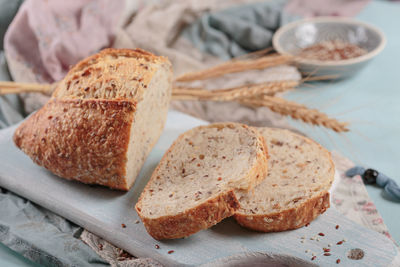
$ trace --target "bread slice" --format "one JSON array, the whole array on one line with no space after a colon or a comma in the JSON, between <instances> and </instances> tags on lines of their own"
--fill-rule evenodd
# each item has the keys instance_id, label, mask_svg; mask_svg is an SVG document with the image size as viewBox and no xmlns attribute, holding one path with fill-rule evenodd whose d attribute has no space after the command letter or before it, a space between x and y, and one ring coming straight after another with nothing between
<instances>
[{"instance_id":1,"label":"bread slice","mask_svg":"<svg viewBox=\"0 0 400 267\"><path fill-rule=\"evenodd\" d=\"M66 76L58 85L49 102L41 109L26 120L19 126L14 135L14 143L37 163L60 177L77 180L85 183L105 185L115 189L128 190L134 182L147 156L162 132L165 122L171 96L172 84L172 75L171 66L168 60L139 49L133 50L106 49L82 61L72 68Z\"/></svg>"},{"instance_id":2,"label":"bread slice","mask_svg":"<svg viewBox=\"0 0 400 267\"><path fill-rule=\"evenodd\" d=\"M234 217L240 225L254 230L267 232L276 231L281 231L298 228L310 222L329 207L329 189L333 181L335 169L330 153L325 149L315 142L307 138L284 129L257 128L263 136L266 141L270 157L268 161L268 176L250 193L242 192L238 193L240 208L236 213Z\"/></svg>"},{"instance_id":3,"label":"bread slice","mask_svg":"<svg viewBox=\"0 0 400 267\"><path fill-rule=\"evenodd\" d=\"M185 237L212 226L227 217L232 216L238 208L238 203L235 192L236 189L249 190L261 181L265 177L267 170L267 154L262 136L252 128L242 124L232 123L219 123L206 126L201 126L188 131L181 135L173 144L165 154L149 180L136 205L136 210L143 222L149 234L156 239L165 239Z\"/></svg>"}]
</instances>

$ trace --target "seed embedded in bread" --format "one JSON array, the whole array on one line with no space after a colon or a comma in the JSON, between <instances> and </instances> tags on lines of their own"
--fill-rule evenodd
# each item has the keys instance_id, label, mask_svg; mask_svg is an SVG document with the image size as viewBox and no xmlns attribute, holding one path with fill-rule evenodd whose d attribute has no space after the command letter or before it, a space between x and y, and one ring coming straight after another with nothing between
<instances>
[{"instance_id":1,"label":"seed embedded in bread","mask_svg":"<svg viewBox=\"0 0 400 267\"><path fill-rule=\"evenodd\" d=\"M307 138L283 129L257 128L265 139L270 157L268 161L268 176L254 189L254 193L238 192L240 208L235 214L235 218L241 225L251 229L267 232L274 231L281 231L298 228L310 222L329 207L329 189L334 179L334 166L329 152L318 144Z\"/></svg>"},{"instance_id":2,"label":"seed embedded in bread","mask_svg":"<svg viewBox=\"0 0 400 267\"><path fill-rule=\"evenodd\" d=\"M200 126L186 132L179 137L165 154L142 193L140 199L136 205L136 209L150 235L157 239L178 238L190 235L202 229L208 228L234 213L238 208L235 190L239 189L247 191L251 189L265 177L267 169L267 159L264 141L260 134L253 129L242 124L232 123L218 123L205 126Z\"/></svg>"}]
</instances>

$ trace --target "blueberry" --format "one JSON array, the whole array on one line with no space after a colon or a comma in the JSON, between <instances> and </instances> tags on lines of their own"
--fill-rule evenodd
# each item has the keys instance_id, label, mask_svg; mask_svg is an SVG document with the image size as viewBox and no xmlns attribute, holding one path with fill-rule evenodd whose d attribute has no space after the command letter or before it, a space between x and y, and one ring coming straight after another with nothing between
<instances>
[{"instance_id":1,"label":"blueberry","mask_svg":"<svg viewBox=\"0 0 400 267\"><path fill-rule=\"evenodd\" d=\"M379 174L376 170L372 169L367 169L362 176L363 180L365 184L375 184L376 182L376 180Z\"/></svg>"}]
</instances>

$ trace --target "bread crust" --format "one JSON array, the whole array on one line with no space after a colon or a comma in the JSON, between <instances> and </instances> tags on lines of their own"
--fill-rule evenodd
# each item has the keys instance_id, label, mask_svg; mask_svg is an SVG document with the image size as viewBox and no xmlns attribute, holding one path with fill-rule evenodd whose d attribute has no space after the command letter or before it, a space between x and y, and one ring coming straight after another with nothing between
<instances>
[{"instance_id":1,"label":"bread crust","mask_svg":"<svg viewBox=\"0 0 400 267\"><path fill-rule=\"evenodd\" d=\"M90 184L98 184L121 190L128 190L132 184L132 176L128 185L126 174L127 153L130 141L131 129L137 108L143 99L146 91L158 69L163 69L172 75L170 63L167 58L157 56L140 49L116 49L108 48L81 61L69 70L65 78L58 83L57 87L48 103L19 126L14 135L14 143L36 162L62 178L71 179ZM166 88L165 97L167 106L171 96L171 88ZM163 125L152 125L161 133ZM147 146L152 148L156 141L151 139ZM126 58L134 59L126 62Z\"/></svg>"},{"instance_id":2,"label":"bread crust","mask_svg":"<svg viewBox=\"0 0 400 267\"><path fill-rule=\"evenodd\" d=\"M193 234L203 229L206 229L216 224L225 218L233 216L240 206L234 191L223 192L215 198L210 199L191 209L173 216L163 216L155 218L148 218L142 214L141 201L148 190L150 182L155 179L158 174L160 167L160 163L154 171L149 181L143 191L135 207L137 212L149 234L157 240L179 238L185 237ZM256 162L252 169L248 173L247 177L244 178L248 184L247 188L241 188L246 190L250 190L264 179L267 173L267 163L268 153L264 138L253 128L243 124L235 123L215 123L210 125L196 127L196 129L203 129L211 127L219 128L228 127L242 127L250 130L258 136L257 140L260 145L257 149ZM166 152L160 162L165 161L169 153L174 150L175 145L179 140L184 138L187 132L180 135Z\"/></svg>"},{"instance_id":3,"label":"bread crust","mask_svg":"<svg viewBox=\"0 0 400 267\"><path fill-rule=\"evenodd\" d=\"M123 49L107 48L102 50L98 53L92 55L82 60L75 65L71 68L66 76L67 77L72 74L79 72L96 63L103 58L107 56L116 57L122 57L120 56L132 58L143 59L148 62L155 63L165 63L170 64L168 59L165 57L155 55L147 51L143 50L139 48L133 49Z\"/></svg>"},{"instance_id":4,"label":"bread crust","mask_svg":"<svg viewBox=\"0 0 400 267\"><path fill-rule=\"evenodd\" d=\"M257 214L251 215L240 213L235 213L234 217L241 226L254 230L264 232L276 232L290 230L299 228L314 220L318 216L326 211L330 207L329 192L322 192L321 194L313 198L309 199L300 205L296 207L279 212L268 214Z\"/></svg>"},{"instance_id":5,"label":"bread crust","mask_svg":"<svg viewBox=\"0 0 400 267\"><path fill-rule=\"evenodd\" d=\"M29 156L35 163L44 167L60 177L77 180L89 184L99 184L122 190L129 190L125 180L125 174L126 152L128 148L130 129L133 119L136 104L131 101L115 100L99 100L95 99L89 100L72 99L66 100L51 99L45 106L22 123L15 132L13 138L16 145Z\"/></svg>"},{"instance_id":6,"label":"bread crust","mask_svg":"<svg viewBox=\"0 0 400 267\"><path fill-rule=\"evenodd\" d=\"M180 238L188 236L197 232L203 229L206 229L216 224L225 218L232 216L239 207L239 203L233 191L228 191L212 199L210 199L196 207L174 216L164 216L154 219L143 217L142 221L148 232L152 237L158 240ZM140 217L141 213L140 207L136 206L136 210Z\"/></svg>"},{"instance_id":7,"label":"bread crust","mask_svg":"<svg viewBox=\"0 0 400 267\"><path fill-rule=\"evenodd\" d=\"M80 95L83 96L87 94L85 90L93 90L96 84L104 82L106 83L114 79L118 80L118 76L122 76L126 79L131 81L131 86L138 89L135 95L126 96L123 98L141 98L142 94L149 84L156 70L156 69L145 63L153 63L153 66L157 64L162 64L171 70L171 64L166 57L156 56L142 49L120 49L108 48L84 59L71 68L63 80L59 82L52 96L56 98L77 98L76 93L70 93L72 88L76 91L81 91ZM119 68L119 66L113 66L114 74L107 69L104 69L104 65L101 60L107 60L107 57L115 58L124 57L138 59L134 62L131 62L131 65L124 68ZM76 84L80 77L84 77L86 79L91 73L97 73L102 77L98 78L94 77L90 79L90 83L82 87L82 84ZM135 74L133 78L131 74ZM96 65L98 67L92 67Z\"/></svg>"}]
</instances>

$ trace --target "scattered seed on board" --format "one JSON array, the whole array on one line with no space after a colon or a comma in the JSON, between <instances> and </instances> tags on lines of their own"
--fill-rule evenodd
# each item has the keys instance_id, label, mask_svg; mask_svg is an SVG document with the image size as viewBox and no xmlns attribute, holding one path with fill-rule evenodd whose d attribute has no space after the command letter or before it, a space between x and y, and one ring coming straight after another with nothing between
<instances>
[{"instance_id":1,"label":"scattered seed on board","mask_svg":"<svg viewBox=\"0 0 400 267\"><path fill-rule=\"evenodd\" d=\"M137 220L136 219L135 224L139 224L140 222L141 221Z\"/></svg>"},{"instance_id":2,"label":"scattered seed on board","mask_svg":"<svg viewBox=\"0 0 400 267\"><path fill-rule=\"evenodd\" d=\"M170 254L174 253L174 250L170 250L169 252L168 250L168 254Z\"/></svg>"},{"instance_id":3,"label":"scattered seed on board","mask_svg":"<svg viewBox=\"0 0 400 267\"><path fill-rule=\"evenodd\" d=\"M160 247L157 243L155 246L156 249L159 249Z\"/></svg>"},{"instance_id":4,"label":"scattered seed on board","mask_svg":"<svg viewBox=\"0 0 400 267\"><path fill-rule=\"evenodd\" d=\"M331 256L331 253L325 253L322 255L327 256Z\"/></svg>"},{"instance_id":5,"label":"scattered seed on board","mask_svg":"<svg viewBox=\"0 0 400 267\"><path fill-rule=\"evenodd\" d=\"M311 259L312 261L316 259L316 256L313 256Z\"/></svg>"},{"instance_id":6,"label":"scattered seed on board","mask_svg":"<svg viewBox=\"0 0 400 267\"><path fill-rule=\"evenodd\" d=\"M339 245L343 244L343 241L339 241L338 243L337 241L337 245Z\"/></svg>"},{"instance_id":7,"label":"scattered seed on board","mask_svg":"<svg viewBox=\"0 0 400 267\"><path fill-rule=\"evenodd\" d=\"M326 248L323 248L323 251L326 252L330 252L330 249Z\"/></svg>"},{"instance_id":8,"label":"scattered seed on board","mask_svg":"<svg viewBox=\"0 0 400 267\"><path fill-rule=\"evenodd\" d=\"M336 263L339 264L341 260L339 258L338 260L337 258Z\"/></svg>"},{"instance_id":9,"label":"scattered seed on board","mask_svg":"<svg viewBox=\"0 0 400 267\"><path fill-rule=\"evenodd\" d=\"M121 224L122 228L126 228L126 225L123 223Z\"/></svg>"},{"instance_id":10,"label":"scattered seed on board","mask_svg":"<svg viewBox=\"0 0 400 267\"><path fill-rule=\"evenodd\" d=\"M337 225L336 224L335 229L339 229L339 225Z\"/></svg>"},{"instance_id":11,"label":"scattered seed on board","mask_svg":"<svg viewBox=\"0 0 400 267\"><path fill-rule=\"evenodd\" d=\"M325 234L321 232L317 235L321 236L325 236Z\"/></svg>"}]
</instances>

